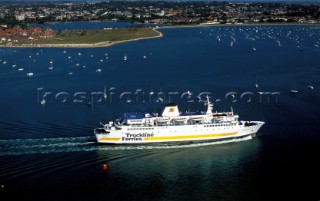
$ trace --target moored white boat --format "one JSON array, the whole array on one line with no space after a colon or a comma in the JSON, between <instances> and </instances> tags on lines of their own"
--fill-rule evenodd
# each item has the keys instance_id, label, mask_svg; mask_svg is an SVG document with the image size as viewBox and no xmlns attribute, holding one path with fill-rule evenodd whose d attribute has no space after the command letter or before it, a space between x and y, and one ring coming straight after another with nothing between
<instances>
[{"instance_id":1,"label":"moored white boat","mask_svg":"<svg viewBox=\"0 0 320 201\"><path fill-rule=\"evenodd\" d=\"M233 113L232 108L230 112L213 113L212 111L213 107L207 96L207 111L195 114L188 113L184 114L180 113L177 105L173 104L168 104L164 109L160 117L156 114L142 113L125 113L122 120L112 121L106 124L102 124L102 127L94 129L94 131L98 143L115 144L136 144L159 143L191 143L209 141L224 140L249 136L255 136L255 135L264 123L263 121L239 121L239 116Z\"/></svg>"}]
</instances>

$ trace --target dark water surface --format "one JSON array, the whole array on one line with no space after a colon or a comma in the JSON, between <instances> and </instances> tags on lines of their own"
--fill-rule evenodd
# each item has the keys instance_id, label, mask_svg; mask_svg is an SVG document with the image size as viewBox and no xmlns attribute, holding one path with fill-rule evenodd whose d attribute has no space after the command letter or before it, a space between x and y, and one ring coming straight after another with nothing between
<instances>
[{"instance_id":1,"label":"dark water surface","mask_svg":"<svg viewBox=\"0 0 320 201\"><path fill-rule=\"evenodd\" d=\"M304 200L320 200L317 182L320 178L318 159L320 152L320 106L320 26L224 26L216 27L161 29L165 37L125 43L105 48L70 49L0 48L0 175L1 195L9 196L9 200L194 200L290 200L300 198ZM220 111L229 110L231 106L242 120L261 120L266 122L255 138L212 143L185 145L106 146L96 144L92 130L102 122L119 117L125 112L160 112L166 102L176 102L181 110L205 110L205 106L200 102L208 93L214 103L214 110ZM101 168L106 162L108 169L105 174ZM297 94L289 94L290 89L299 90ZM103 101L102 95L104 91L109 97ZM35 74L31 77L27 76L28 71ZM45 104L39 104L44 96ZM309 85L315 87L311 91Z\"/></svg>"}]
</instances>

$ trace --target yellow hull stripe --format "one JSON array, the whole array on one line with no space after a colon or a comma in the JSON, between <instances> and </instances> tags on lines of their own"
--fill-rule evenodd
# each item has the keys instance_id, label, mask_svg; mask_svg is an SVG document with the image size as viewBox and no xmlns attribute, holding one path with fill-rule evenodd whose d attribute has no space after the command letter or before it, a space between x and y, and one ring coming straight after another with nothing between
<instances>
[{"instance_id":1,"label":"yellow hull stripe","mask_svg":"<svg viewBox=\"0 0 320 201\"><path fill-rule=\"evenodd\" d=\"M191 139L208 138L222 137L234 135L238 133L239 132L232 132L230 133L222 133L212 134L196 135L178 136L172 136L154 137L148 137L144 138L144 141L150 141L167 140L174 140Z\"/></svg>"},{"instance_id":2,"label":"yellow hull stripe","mask_svg":"<svg viewBox=\"0 0 320 201\"><path fill-rule=\"evenodd\" d=\"M118 141L122 138L113 138L104 137L100 138L100 141Z\"/></svg>"}]
</instances>

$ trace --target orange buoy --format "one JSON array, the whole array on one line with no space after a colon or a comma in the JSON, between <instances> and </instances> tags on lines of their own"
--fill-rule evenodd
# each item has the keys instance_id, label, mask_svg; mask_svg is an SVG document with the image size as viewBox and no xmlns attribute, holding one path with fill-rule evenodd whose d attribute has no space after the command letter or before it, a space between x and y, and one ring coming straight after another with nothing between
<instances>
[{"instance_id":1,"label":"orange buoy","mask_svg":"<svg viewBox=\"0 0 320 201\"><path fill-rule=\"evenodd\" d=\"M103 171L106 172L108 168L107 164L103 164L102 167Z\"/></svg>"}]
</instances>

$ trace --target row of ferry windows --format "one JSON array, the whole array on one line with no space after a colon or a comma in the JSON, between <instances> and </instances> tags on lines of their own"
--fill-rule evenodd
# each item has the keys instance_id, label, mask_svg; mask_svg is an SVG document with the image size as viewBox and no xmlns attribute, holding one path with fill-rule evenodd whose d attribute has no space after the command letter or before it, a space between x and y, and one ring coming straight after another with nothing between
<instances>
[{"instance_id":1,"label":"row of ferry windows","mask_svg":"<svg viewBox=\"0 0 320 201\"><path fill-rule=\"evenodd\" d=\"M147 128L128 128L128 130L154 130L154 128L149 128L145 127Z\"/></svg>"},{"instance_id":2,"label":"row of ferry windows","mask_svg":"<svg viewBox=\"0 0 320 201\"><path fill-rule=\"evenodd\" d=\"M205 127L213 127L226 126L234 126L237 124L233 123L231 124L220 124L208 125L203 126Z\"/></svg>"},{"instance_id":3,"label":"row of ferry windows","mask_svg":"<svg viewBox=\"0 0 320 201\"><path fill-rule=\"evenodd\" d=\"M204 125L204 127L213 127L228 126L234 126L237 124L233 123L231 124L220 124L208 125ZM143 128L128 128L128 130L154 130L154 128L150 127L147 127Z\"/></svg>"}]
</instances>

